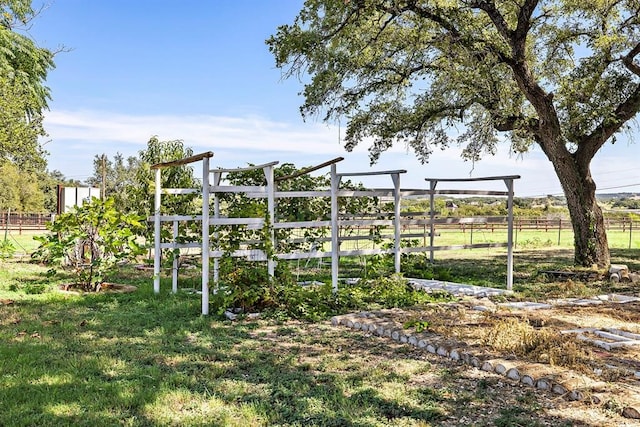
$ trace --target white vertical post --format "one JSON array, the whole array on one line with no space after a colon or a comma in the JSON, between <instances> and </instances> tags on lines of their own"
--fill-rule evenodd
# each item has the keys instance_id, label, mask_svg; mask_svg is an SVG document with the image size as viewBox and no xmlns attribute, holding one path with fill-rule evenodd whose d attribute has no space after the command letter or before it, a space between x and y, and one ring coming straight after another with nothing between
<instances>
[{"instance_id":1,"label":"white vertical post","mask_svg":"<svg viewBox=\"0 0 640 427\"><path fill-rule=\"evenodd\" d=\"M217 289L219 281L219 258L216 256L214 259L214 275L213 279L214 283L214 293L217 292ZM217 191L214 195L214 219L218 219L220 214L220 203ZM219 186L221 181L222 173L220 172L214 172L214 186ZM213 235L216 242L216 249L219 250L218 239L219 235L218 231L214 231Z\"/></svg>"},{"instance_id":2,"label":"white vertical post","mask_svg":"<svg viewBox=\"0 0 640 427\"><path fill-rule=\"evenodd\" d=\"M437 184L438 180L430 180L430 231L430 262L433 263L434 261L434 249L433 251L434 244L435 226L434 222L435 218L435 191Z\"/></svg>"},{"instance_id":3,"label":"white vertical post","mask_svg":"<svg viewBox=\"0 0 640 427\"><path fill-rule=\"evenodd\" d=\"M514 190L513 179L505 179L504 181L507 187L508 193L508 204L507 208L508 212L508 221L507 244L507 290L512 290L513 282L513 204Z\"/></svg>"},{"instance_id":4,"label":"white vertical post","mask_svg":"<svg viewBox=\"0 0 640 427\"><path fill-rule=\"evenodd\" d=\"M209 166L209 157L203 157L202 184L202 315L209 315L209 253L210 249L209 242L209 227L210 223L209 208L209 198L210 192L209 177L210 173Z\"/></svg>"},{"instance_id":5,"label":"white vertical post","mask_svg":"<svg viewBox=\"0 0 640 427\"><path fill-rule=\"evenodd\" d=\"M268 166L263 169L267 185L267 198L269 223L269 237L271 246L271 250L275 250L275 235L274 231L275 211L275 195L274 172L273 166ZM273 253L267 254L268 258L267 262L268 266L268 273L271 278L273 278L275 274L275 261L273 258Z\"/></svg>"},{"instance_id":6,"label":"white vertical post","mask_svg":"<svg viewBox=\"0 0 640 427\"><path fill-rule=\"evenodd\" d=\"M338 276L339 254L339 242L338 203L338 194L340 178L338 177L336 165L332 163L331 168L331 239L332 259L331 263L332 271L332 288L334 295L338 290Z\"/></svg>"},{"instance_id":7,"label":"white vertical post","mask_svg":"<svg viewBox=\"0 0 640 427\"><path fill-rule=\"evenodd\" d=\"M391 175L394 186L394 258L395 272L400 274L401 264L401 254L400 250L401 242L401 228L400 224L401 220L401 213L400 182L400 177L399 173L394 173Z\"/></svg>"},{"instance_id":8,"label":"white vertical post","mask_svg":"<svg viewBox=\"0 0 640 427\"><path fill-rule=\"evenodd\" d=\"M154 208L154 291L156 294L160 292L160 281L161 259L161 224L160 220L161 208L161 169L156 167L155 174L155 185Z\"/></svg>"},{"instance_id":9,"label":"white vertical post","mask_svg":"<svg viewBox=\"0 0 640 427\"><path fill-rule=\"evenodd\" d=\"M178 273L178 269L179 255L176 254L176 251L180 251L174 246L177 244L178 230L179 229L178 225L178 221L174 221L173 224L173 245L174 243L173 252L172 278L172 292L177 294Z\"/></svg>"}]
</instances>

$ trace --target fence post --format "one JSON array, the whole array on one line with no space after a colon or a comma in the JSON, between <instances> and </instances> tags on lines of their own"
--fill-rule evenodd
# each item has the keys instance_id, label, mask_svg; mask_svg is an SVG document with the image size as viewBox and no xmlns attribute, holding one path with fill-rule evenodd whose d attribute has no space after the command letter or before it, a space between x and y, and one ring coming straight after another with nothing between
<instances>
[{"instance_id":1,"label":"fence post","mask_svg":"<svg viewBox=\"0 0 640 427\"><path fill-rule=\"evenodd\" d=\"M154 209L154 293L158 294L160 290L161 254L161 222L160 218L161 212L161 197L162 193L161 180L161 169L157 168L155 172Z\"/></svg>"},{"instance_id":2,"label":"fence post","mask_svg":"<svg viewBox=\"0 0 640 427\"><path fill-rule=\"evenodd\" d=\"M210 194L211 190L210 185L210 171L209 156L202 159L202 246L202 281L201 288L202 292L201 309L202 315L209 315L209 278L210 256Z\"/></svg>"},{"instance_id":3,"label":"fence post","mask_svg":"<svg viewBox=\"0 0 640 427\"><path fill-rule=\"evenodd\" d=\"M434 197L435 195L435 191L438 181L436 180L429 180L430 190L430 251L430 263L433 264L434 260L434 252L433 248L434 244L435 224L434 225L435 215L435 201Z\"/></svg>"},{"instance_id":4,"label":"fence post","mask_svg":"<svg viewBox=\"0 0 640 427\"><path fill-rule=\"evenodd\" d=\"M394 186L394 268L396 273L400 273L401 265L401 231L400 227L401 213L400 177L399 173L395 173L391 175Z\"/></svg>"},{"instance_id":5,"label":"fence post","mask_svg":"<svg viewBox=\"0 0 640 427\"><path fill-rule=\"evenodd\" d=\"M331 263L332 275L332 290L335 295L338 290L338 279L339 257L339 238L338 199L338 195L340 180L340 178L337 173L337 169L335 164L331 164L331 237L332 259Z\"/></svg>"},{"instance_id":6,"label":"fence post","mask_svg":"<svg viewBox=\"0 0 640 427\"><path fill-rule=\"evenodd\" d=\"M269 237L271 250L275 251L276 242L275 241L275 192L274 169L273 165L271 165L262 169L265 177L267 190L267 206L269 223ZM275 261L273 257L273 253L266 251L268 270L268 274L272 280L275 275Z\"/></svg>"},{"instance_id":7,"label":"fence post","mask_svg":"<svg viewBox=\"0 0 640 427\"><path fill-rule=\"evenodd\" d=\"M631 249L632 245L632 235L633 223L633 219L630 219L629 236L629 249Z\"/></svg>"},{"instance_id":8,"label":"fence post","mask_svg":"<svg viewBox=\"0 0 640 427\"><path fill-rule=\"evenodd\" d=\"M8 231L10 220L10 207L7 212L7 216L5 224L5 233L4 240L6 241L8 237Z\"/></svg>"},{"instance_id":9,"label":"fence post","mask_svg":"<svg viewBox=\"0 0 640 427\"><path fill-rule=\"evenodd\" d=\"M513 286L513 209L514 187L513 179L505 179L504 181L507 187L508 193L507 207L508 213L507 249L507 290L511 291Z\"/></svg>"},{"instance_id":10,"label":"fence post","mask_svg":"<svg viewBox=\"0 0 640 427\"><path fill-rule=\"evenodd\" d=\"M178 234L179 228L178 221L174 221L173 226L172 243L174 244L173 251L172 276L172 292L177 293L178 276L179 260L179 255L176 254L176 251L180 251L175 246L178 240Z\"/></svg>"},{"instance_id":11,"label":"fence post","mask_svg":"<svg viewBox=\"0 0 640 427\"><path fill-rule=\"evenodd\" d=\"M562 219L560 216L559 220L558 235L558 246L560 246L561 242L561 237L562 223Z\"/></svg>"}]
</instances>

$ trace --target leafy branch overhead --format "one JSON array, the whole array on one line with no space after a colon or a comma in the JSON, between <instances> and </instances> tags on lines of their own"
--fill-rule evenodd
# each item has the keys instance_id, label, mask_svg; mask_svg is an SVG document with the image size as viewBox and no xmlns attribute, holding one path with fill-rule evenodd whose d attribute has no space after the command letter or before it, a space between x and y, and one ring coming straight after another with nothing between
<instances>
[{"instance_id":1,"label":"leafy branch overhead","mask_svg":"<svg viewBox=\"0 0 640 427\"><path fill-rule=\"evenodd\" d=\"M370 142L370 160L375 163L383 152L397 142L412 148L419 160L426 163L435 148L445 149L456 143L463 147L462 157L477 162L483 155L496 153L499 141L508 140L512 153L524 153L537 143L552 164L564 191L574 226L577 264L606 266L610 259L601 209L597 206L590 162L603 145L624 129L640 108L640 2L633 0L307 0L293 24L281 26L267 42L285 78L296 77L304 81L302 116L323 115L324 121L347 119L345 146L349 151L362 141Z\"/></svg>"},{"instance_id":2,"label":"leafy branch overhead","mask_svg":"<svg viewBox=\"0 0 640 427\"><path fill-rule=\"evenodd\" d=\"M495 1L416 1L396 0L360 1L330 0L326 1L307 1L294 24L281 26L276 34L267 41L279 67L284 67L285 77L310 75L304 89L305 102L301 109L304 115L314 115L323 111L325 121L346 116L349 122L345 140L348 150L367 137L374 139L371 154L373 161L396 141L408 143L422 161L427 161L434 146L446 147L453 141L447 126L458 124L467 126L455 140L466 147L465 156L476 161L483 152L494 153L498 132L506 132L514 152L525 152L533 142L546 144L548 133L590 156L640 108L640 63L636 60L640 49L638 33L640 5L634 1L547 1L525 0L517 2Z\"/></svg>"},{"instance_id":3,"label":"leafy branch overhead","mask_svg":"<svg viewBox=\"0 0 640 427\"><path fill-rule=\"evenodd\" d=\"M55 53L47 49L39 47L28 35L28 26L37 13L32 7L30 0L0 0L0 160L9 160L31 171L45 169L44 153L38 141L39 137L46 135L42 125L43 111L47 109L47 102L50 98L50 91L45 82L49 71L54 68L53 60Z\"/></svg>"}]
</instances>

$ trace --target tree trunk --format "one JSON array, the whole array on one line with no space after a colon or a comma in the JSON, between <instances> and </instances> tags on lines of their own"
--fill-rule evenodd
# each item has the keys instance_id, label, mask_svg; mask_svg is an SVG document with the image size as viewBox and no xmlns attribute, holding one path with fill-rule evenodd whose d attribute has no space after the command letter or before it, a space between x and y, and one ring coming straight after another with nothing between
<instances>
[{"instance_id":1,"label":"tree trunk","mask_svg":"<svg viewBox=\"0 0 640 427\"><path fill-rule=\"evenodd\" d=\"M574 261L577 266L589 267L596 265L601 268L608 267L610 263L610 256L603 214L598 204L595 196L596 186L591 175L589 165L590 161L584 159L580 161L575 156L569 154L560 158L551 159L565 194L573 228L575 249Z\"/></svg>"}]
</instances>

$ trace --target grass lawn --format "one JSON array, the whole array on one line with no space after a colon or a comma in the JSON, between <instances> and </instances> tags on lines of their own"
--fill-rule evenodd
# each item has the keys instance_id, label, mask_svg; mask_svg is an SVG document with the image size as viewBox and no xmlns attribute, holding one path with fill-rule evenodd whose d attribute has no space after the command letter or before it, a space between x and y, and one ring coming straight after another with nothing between
<instances>
[{"instance_id":1,"label":"grass lawn","mask_svg":"<svg viewBox=\"0 0 640 427\"><path fill-rule=\"evenodd\" d=\"M24 292L45 271L32 264L2 264L0 319L0 403L0 425L212 425L229 426L268 425L424 425L444 417L447 411L439 394L419 385L407 386L407 379L431 368L429 364L401 356L390 360L373 355L371 365L364 353L356 354L350 351L346 334L326 325L270 322L233 323L199 316L199 300L195 295L177 294L152 295L150 280L127 280L139 284L137 293L76 296L40 289L42 293Z\"/></svg>"},{"instance_id":2,"label":"grass lawn","mask_svg":"<svg viewBox=\"0 0 640 427\"><path fill-rule=\"evenodd\" d=\"M573 425L572 419L544 409L539 399L526 390L490 379L470 379L468 369L447 364L404 346L391 347L381 341L328 326L328 322L310 323L270 320L235 322L200 315L200 297L185 293L169 294L170 283L163 280L163 294L153 295L150 274L126 269L114 281L138 286L138 291L130 294L69 295L52 290L67 277L48 278L44 267L22 262L0 263L0 426L111 426L200 425L223 426L402 426L457 425ZM462 251L439 263L453 279L470 282L501 281L504 274L504 254ZM535 278L537 269L567 265L572 252L541 249L518 252L518 290L535 296L538 288L548 292ZM614 250L614 259L640 269L640 250ZM600 292L608 285L600 284L584 292Z\"/></svg>"}]
</instances>

